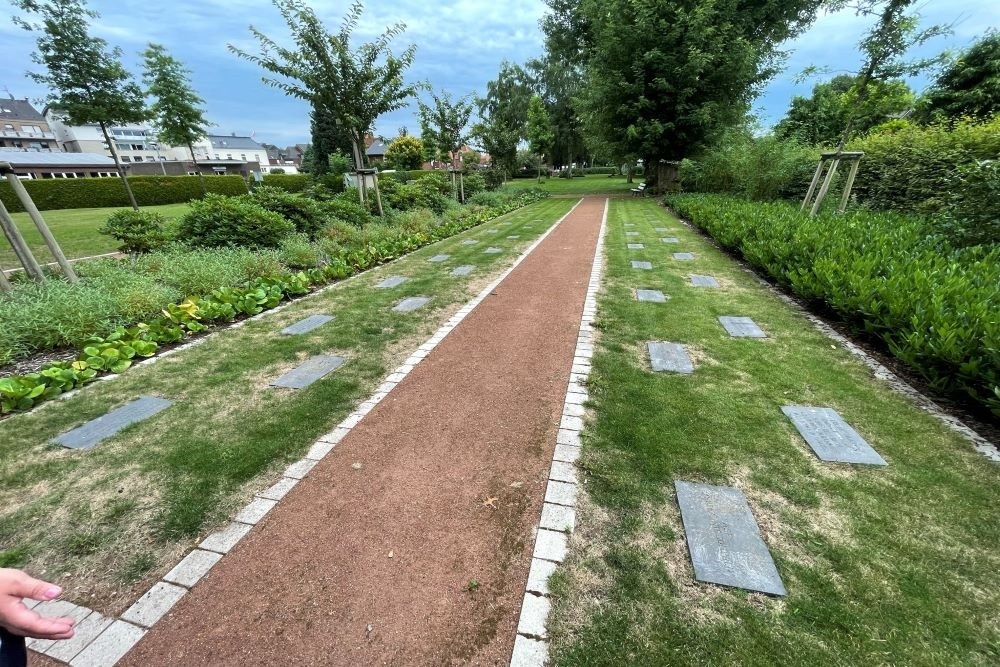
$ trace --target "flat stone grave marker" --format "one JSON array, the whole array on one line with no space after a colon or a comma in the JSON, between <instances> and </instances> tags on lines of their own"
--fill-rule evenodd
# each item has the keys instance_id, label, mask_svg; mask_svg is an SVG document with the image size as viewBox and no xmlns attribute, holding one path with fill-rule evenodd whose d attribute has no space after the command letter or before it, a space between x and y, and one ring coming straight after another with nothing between
<instances>
[{"instance_id":1,"label":"flat stone grave marker","mask_svg":"<svg viewBox=\"0 0 1000 667\"><path fill-rule=\"evenodd\" d=\"M633 223L624 223L624 227L633 227L636 225Z\"/></svg>"},{"instance_id":2,"label":"flat stone grave marker","mask_svg":"<svg viewBox=\"0 0 1000 667\"><path fill-rule=\"evenodd\" d=\"M628 243L627 245L628 249L644 249L644 244L640 243Z\"/></svg>"},{"instance_id":3,"label":"flat stone grave marker","mask_svg":"<svg viewBox=\"0 0 1000 667\"><path fill-rule=\"evenodd\" d=\"M719 321L729 334L734 337L766 338L765 332L749 317L730 316L719 316Z\"/></svg>"},{"instance_id":4,"label":"flat stone grave marker","mask_svg":"<svg viewBox=\"0 0 1000 667\"><path fill-rule=\"evenodd\" d=\"M639 232L635 231L629 231L624 233L627 236L639 236Z\"/></svg>"},{"instance_id":5,"label":"flat stone grave marker","mask_svg":"<svg viewBox=\"0 0 1000 667\"><path fill-rule=\"evenodd\" d=\"M507 236L507 239L513 240L514 239L519 239L520 237L520 235L511 235Z\"/></svg>"},{"instance_id":6,"label":"flat stone grave marker","mask_svg":"<svg viewBox=\"0 0 1000 667\"><path fill-rule=\"evenodd\" d=\"M665 303L667 299L665 295L659 290L637 289L636 292L637 301L644 302Z\"/></svg>"},{"instance_id":7,"label":"flat stone grave marker","mask_svg":"<svg viewBox=\"0 0 1000 667\"><path fill-rule=\"evenodd\" d=\"M720 285L715 277L710 276L690 274L691 285L697 287L706 287L715 288L720 287Z\"/></svg>"},{"instance_id":8,"label":"flat stone grave marker","mask_svg":"<svg viewBox=\"0 0 1000 667\"><path fill-rule=\"evenodd\" d=\"M648 352L650 359L651 367L654 372L672 372L684 374L691 374L694 370L693 364L683 344L668 342L652 341L647 343Z\"/></svg>"},{"instance_id":9,"label":"flat stone grave marker","mask_svg":"<svg viewBox=\"0 0 1000 667\"><path fill-rule=\"evenodd\" d=\"M651 270L652 266L651 262L647 261L632 261L631 264L633 269Z\"/></svg>"},{"instance_id":10,"label":"flat stone grave marker","mask_svg":"<svg viewBox=\"0 0 1000 667\"><path fill-rule=\"evenodd\" d=\"M297 367L285 373L275 380L271 382L271 386L294 389L303 389L338 368L347 360L343 357L332 355L318 355L310 358Z\"/></svg>"},{"instance_id":11,"label":"flat stone grave marker","mask_svg":"<svg viewBox=\"0 0 1000 667\"><path fill-rule=\"evenodd\" d=\"M408 280L408 277L398 276L391 276L386 278L375 286L378 288L390 288L398 286L402 284Z\"/></svg>"},{"instance_id":12,"label":"flat stone grave marker","mask_svg":"<svg viewBox=\"0 0 1000 667\"><path fill-rule=\"evenodd\" d=\"M392 310L398 312L410 312L420 308L427 304L431 298L418 295L417 297L409 297L399 302Z\"/></svg>"},{"instance_id":13,"label":"flat stone grave marker","mask_svg":"<svg viewBox=\"0 0 1000 667\"><path fill-rule=\"evenodd\" d=\"M307 333L335 319L334 316L316 314L305 318L281 330L280 334L287 335L299 335Z\"/></svg>"},{"instance_id":14,"label":"flat stone grave marker","mask_svg":"<svg viewBox=\"0 0 1000 667\"><path fill-rule=\"evenodd\" d=\"M502 252L502 248L493 247L489 247L483 251L486 254L496 254Z\"/></svg>"},{"instance_id":15,"label":"flat stone grave marker","mask_svg":"<svg viewBox=\"0 0 1000 667\"><path fill-rule=\"evenodd\" d=\"M688 482L677 480L675 487L689 551L697 580L780 596L786 595L786 591L769 550L764 542L745 496L739 489Z\"/></svg>"},{"instance_id":16,"label":"flat stone grave marker","mask_svg":"<svg viewBox=\"0 0 1000 667\"><path fill-rule=\"evenodd\" d=\"M677 253L673 253L673 259L681 261L688 261L696 259L693 253L685 252L679 252Z\"/></svg>"},{"instance_id":17,"label":"flat stone grave marker","mask_svg":"<svg viewBox=\"0 0 1000 667\"><path fill-rule=\"evenodd\" d=\"M825 461L877 465L887 465L886 461L833 409L824 407L802 406L783 406L782 411L788 417L819 459Z\"/></svg>"},{"instance_id":18,"label":"flat stone grave marker","mask_svg":"<svg viewBox=\"0 0 1000 667\"><path fill-rule=\"evenodd\" d=\"M479 241L475 239L467 239L463 241L462 240L462 245L470 245L477 244Z\"/></svg>"},{"instance_id":19,"label":"flat stone grave marker","mask_svg":"<svg viewBox=\"0 0 1000 667\"><path fill-rule=\"evenodd\" d=\"M497 229L491 229L486 231L488 232L486 233L497 233L501 230Z\"/></svg>"},{"instance_id":20,"label":"flat stone grave marker","mask_svg":"<svg viewBox=\"0 0 1000 667\"><path fill-rule=\"evenodd\" d=\"M679 239L676 237L664 237L659 240L664 243L670 243L674 244L679 243Z\"/></svg>"},{"instance_id":21,"label":"flat stone grave marker","mask_svg":"<svg viewBox=\"0 0 1000 667\"><path fill-rule=\"evenodd\" d=\"M80 449L90 449L105 439L115 435L126 427L151 417L172 405L172 401L152 396L142 396L78 427L56 437L53 442L67 448Z\"/></svg>"},{"instance_id":22,"label":"flat stone grave marker","mask_svg":"<svg viewBox=\"0 0 1000 667\"><path fill-rule=\"evenodd\" d=\"M476 267L472 265L464 265L455 268L451 273L452 276L466 276L470 274Z\"/></svg>"},{"instance_id":23,"label":"flat stone grave marker","mask_svg":"<svg viewBox=\"0 0 1000 667\"><path fill-rule=\"evenodd\" d=\"M669 228L662 227L659 227L655 228L655 231L660 232L668 232L669 230Z\"/></svg>"},{"instance_id":24,"label":"flat stone grave marker","mask_svg":"<svg viewBox=\"0 0 1000 667\"><path fill-rule=\"evenodd\" d=\"M427 261L431 262L438 263L446 261L450 256L446 254L440 254L434 256Z\"/></svg>"}]
</instances>

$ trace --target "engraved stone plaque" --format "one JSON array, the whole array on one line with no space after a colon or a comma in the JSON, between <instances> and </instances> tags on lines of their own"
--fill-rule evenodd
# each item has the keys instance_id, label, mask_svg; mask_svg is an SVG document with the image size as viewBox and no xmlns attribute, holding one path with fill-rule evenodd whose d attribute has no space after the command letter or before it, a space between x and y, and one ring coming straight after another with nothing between
<instances>
[{"instance_id":1,"label":"engraved stone plaque","mask_svg":"<svg viewBox=\"0 0 1000 667\"><path fill-rule=\"evenodd\" d=\"M647 261L631 261L632 268L636 269L651 270L652 266L651 262Z\"/></svg>"},{"instance_id":2,"label":"engraved stone plaque","mask_svg":"<svg viewBox=\"0 0 1000 667\"><path fill-rule=\"evenodd\" d=\"M377 288L391 288L400 285L408 280L408 278L401 276L390 276L385 279L376 285Z\"/></svg>"},{"instance_id":3,"label":"engraved stone plaque","mask_svg":"<svg viewBox=\"0 0 1000 667\"><path fill-rule=\"evenodd\" d=\"M644 249L644 244L640 243L628 243L627 245L628 249Z\"/></svg>"},{"instance_id":4,"label":"engraved stone plaque","mask_svg":"<svg viewBox=\"0 0 1000 667\"><path fill-rule=\"evenodd\" d=\"M392 310L398 312L409 312L420 308L430 301L430 297L410 297L399 302Z\"/></svg>"},{"instance_id":5,"label":"engraved stone plaque","mask_svg":"<svg viewBox=\"0 0 1000 667\"><path fill-rule=\"evenodd\" d=\"M673 253L673 259L681 261L688 261L696 259L693 253L683 252L679 252L677 253Z\"/></svg>"},{"instance_id":6,"label":"engraved stone plaque","mask_svg":"<svg viewBox=\"0 0 1000 667\"><path fill-rule=\"evenodd\" d=\"M686 374L693 373L693 364L685 348L682 344L667 342L652 341L647 343L651 366L653 372L672 372Z\"/></svg>"},{"instance_id":7,"label":"engraved stone plaque","mask_svg":"<svg viewBox=\"0 0 1000 667\"><path fill-rule=\"evenodd\" d=\"M783 406L782 411L793 423L819 459L824 461L880 465L887 465L886 461L833 409L824 407L802 406Z\"/></svg>"},{"instance_id":8,"label":"engraved stone plaque","mask_svg":"<svg viewBox=\"0 0 1000 667\"><path fill-rule=\"evenodd\" d=\"M697 287L705 287L716 288L720 286L716 278L709 276L693 274L690 275L691 285Z\"/></svg>"},{"instance_id":9,"label":"engraved stone plaque","mask_svg":"<svg viewBox=\"0 0 1000 667\"><path fill-rule=\"evenodd\" d=\"M444 254L440 254L434 256L427 261L437 263L446 261L449 257L449 255Z\"/></svg>"},{"instance_id":10,"label":"engraved stone plaque","mask_svg":"<svg viewBox=\"0 0 1000 667\"><path fill-rule=\"evenodd\" d=\"M679 243L679 241L678 237L664 237L659 240L664 243L669 243L674 244Z\"/></svg>"},{"instance_id":11,"label":"engraved stone plaque","mask_svg":"<svg viewBox=\"0 0 1000 667\"><path fill-rule=\"evenodd\" d=\"M502 248L493 247L489 247L483 251L486 254L496 254L502 252Z\"/></svg>"},{"instance_id":12,"label":"engraved stone plaque","mask_svg":"<svg viewBox=\"0 0 1000 667\"><path fill-rule=\"evenodd\" d=\"M786 591L769 550L762 538L745 496L739 489L679 481L674 482L696 580L755 591L778 596L786 596Z\"/></svg>"},{"instance_id":13,"label":"engraved stone plaque","mask_svg":"<svg viewBox=\"0 0 1000 667\"><path fill-rule=\"evenodd\" d=\"M326 375L340 367L346 360L342 357L333 355L318 355L308 359L296 368L287 372L272 382L271 386L295 389L305 388Z\"/></svg>"},{"instance_id":14,"label":"engraved stone plaque","mask_svg":"<svg viewBox=\"0 0 1000 667\"><path fill-rule=\"evenodd\" d=\"M173 402L161 398L149 396L143 396L136 400L119 407L102 416L88 422L79 427L58 436L53 442L67 448L82 449L89 449L107 438L116 434L126 427L144 420L171 406Z\"/></svg>"},{"instance_id":15,"label":"engraved stone plaque","mask_svg":"<svg viewBox=\"0 0 1000 667\"><path fill-rule=\"evenodd\" d=\"M656 230L654 231L662 233L664 232L668 232L669 230L668 228L662 227L658 227L654 229Z\"/></svg>"},{"instance_id":16,"label":"engraved stone plaque","mask_svg":"<svg viewBox=\"0 0 1000 667\"><path fill-rule=\"evenodd\" d=\"M736 337L765 338L766 336L765 332L749 317L728 316L722 316L718 318L722 325L731 336Z\"/></svg>"},{"instance_id":17,"label":"engraved stone plaque","mask_svg":"<svg viewBox=\"0 0 1000 667\"><path fill-rule=\"evenodd\" d=\"M662 303L667 301L666 297L660 290L636 289L636 297L639 302L649 302Z\"/></svg>"},{"instance_id":18,"label":"engraved stone plaque","mask_svg":"<svg viewBox=\"0 0 1000 667\"><path fill-rule=\"evenodd\" d=\"M639 232L635 231L629 231L624 233L627 236L639 236Z\"/></svg>"},{"instance_id":19,"label":"engraved stone plaque","mask_svg":"<svg viewBox=\"0 0 1000 667\"><path fill-rule=\"evenodd\" d=\"M307 333L328 322L332 321L335 317L327 315L312 315L302 320L283 329L280 333L286 335L298 335Z\"/></svg>"},{"instance_id":20,"label":"engraved stone plaque","mask_svg":"<svg viewBox=\"0 0 1000 667\"><path fill-rule=\"evenodd\" d=\"M473 239L467 239L463 241L462 240L462 245L470 245L477 244L479 240Z\"/></svg>"},{"instance_id":21,"label":"engraved stone plaque","mask_svg":"<svg viewBox=\"0 0 1000 667\"><path fill-rule=\"evenodd\" d=\"M470 265L464 265L455 268L451 273L452 276L466 276L470 274L475 268L474 266Z\"/></svg>"}]
</instances>

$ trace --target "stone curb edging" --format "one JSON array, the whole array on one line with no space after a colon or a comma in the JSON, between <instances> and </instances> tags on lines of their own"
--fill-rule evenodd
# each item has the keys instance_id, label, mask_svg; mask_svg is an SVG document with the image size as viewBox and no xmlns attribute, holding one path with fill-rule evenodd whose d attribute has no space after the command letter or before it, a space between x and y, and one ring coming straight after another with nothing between
<instances>
[{"instance_id":1,"label":"stone curb edging","mask_svg":"<svg viewBox=\"0 0 1000 667\"><path fill-rule=\"evenodd\" d=\"M76 636L66 641L28 640L29 649L68 663L73 667L112 667L204 576L289 492L380 402L470 313L580 205L582 197L573 207L521 253L509 267L461 308L423 344L383 380L372 395L358 406L330 432L320 437L310 448L303 458L287 467L280 479L268 488L255 494L254 498L238 512L224 528L207 536L117 619L106 617L96 611L65 601L38 602L25 600L26 605L47 616L70 616L77 620ZM295 302L291 301L144 361L150 363L164 356L202 343L213 335L275 312ZM340 281L313 292L310 296L347 282Z\"/></svg>"},{"instance_id":2,"label":"stone curb edging","mask_svg":"<svg viewBox=\"0 0 1000 667\"><path fill-rule=\"evenodd\" d=\"M584 426L584 406L589 394L585 384L591 370L595 333L592 325L596 317L597 298L603 271L603 246L606 233L610 199L606 198L604 212L600 229L569 381L539 523L537 529L531 565L517 627L510 667L542 667L548 662L548 646L547 621L551 606L547 581L567 555L568 534L575 530L577 497L579 488L575 464L581 452L580 432Z\"/></svg>"}]
</instances>

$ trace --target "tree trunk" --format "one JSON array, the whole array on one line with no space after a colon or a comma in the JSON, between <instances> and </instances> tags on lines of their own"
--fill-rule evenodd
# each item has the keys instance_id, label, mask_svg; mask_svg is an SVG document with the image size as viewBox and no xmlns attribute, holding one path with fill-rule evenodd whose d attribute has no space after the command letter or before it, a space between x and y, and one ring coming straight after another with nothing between
<instances>
[{"instance_id":1,"label":"tree trunk","mask_svg":"<svg viewBox=\"0 0 1000 667\"><path fill-rule=\"evenodd\" d=\"M195 168L200 180L201 187L203 191L203 196L208 194L207 187L203 174L200 169L192 142L188 142L188 147L191 153L192 157L192 161L195 166Z\"/></svg>"},{"instance_id":2,"label":"tree trunk","mask_svg":"<svg viewBox=\"0 0 1000 667\"><path fill-rule=\"evenodd\" d=\"M115 163L117 171L125 187L130 203L134 210L138 211L139 207L137 203L127 177L118 156L116 147L112 141L105 124L102 122L99 124Z\"/></svg>"}]
</instances>

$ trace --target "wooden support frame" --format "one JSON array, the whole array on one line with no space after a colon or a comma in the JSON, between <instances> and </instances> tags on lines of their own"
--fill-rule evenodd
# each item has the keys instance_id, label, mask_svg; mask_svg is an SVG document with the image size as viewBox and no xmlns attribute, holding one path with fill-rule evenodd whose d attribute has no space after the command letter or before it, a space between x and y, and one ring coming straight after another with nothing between
<instances>
[{"instance_id":1,"label":"wooden support frame","mask_svg":"<svg viewBox=\"0 0 1000 667\"><path fill-rule=\"evenodd\" d=\"M862 151L836 151L838 152L823 153L799 211L805 211L811 204L810 213L811 218L817 214L828 193L841 161L850 162L850 168L838 209L838 213L843 213L847 206L852 188L860 166L860 162L864 155ZM816 190L822 177L822 184L817 195Z\"/></svg>"}]
</instances>

